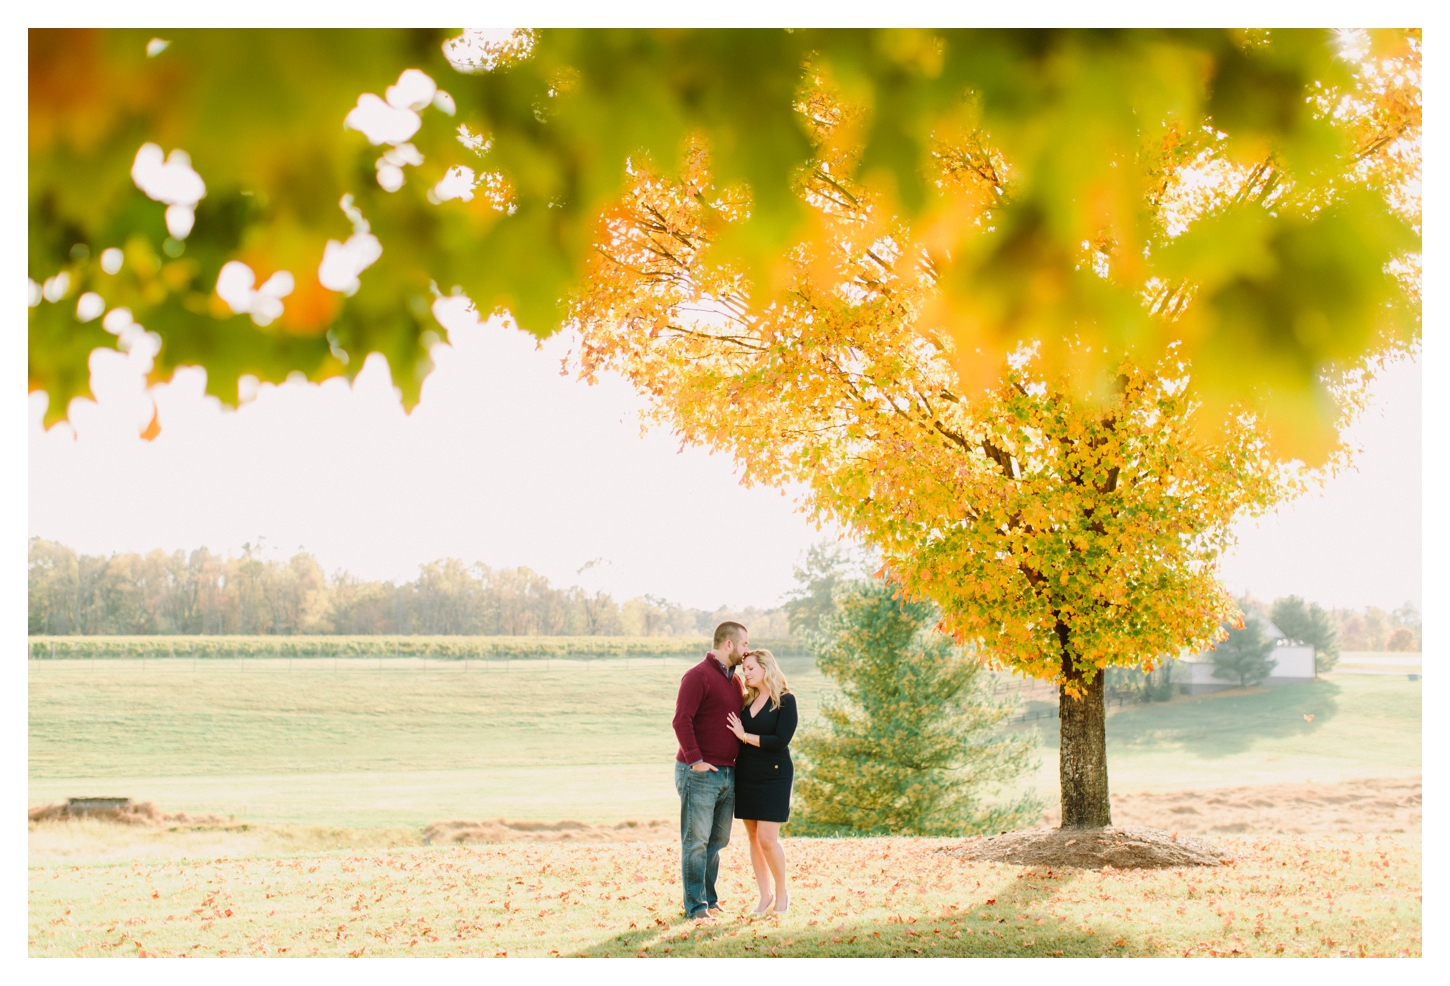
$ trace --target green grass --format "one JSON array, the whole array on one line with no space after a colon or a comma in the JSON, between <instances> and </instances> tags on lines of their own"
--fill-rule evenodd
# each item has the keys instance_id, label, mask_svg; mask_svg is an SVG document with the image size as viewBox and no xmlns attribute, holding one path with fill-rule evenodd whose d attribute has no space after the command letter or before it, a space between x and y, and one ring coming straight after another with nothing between
<instances>
[{"instance_id":1,"label":"green grass","mask_svg":"<svg viewBox=\"0 0 1450 986\"><path fill-rule=\"evenodd\" d=\"M678 810L671 773L676 744L669 724L677 682L688 658L492 662L350 661L257 660L192 664L187 661L35 661L29 663L29 800L35 804L83 795L116 795L155 801L163 810L231 814L251 822L365 827L424 824L448 818L573 818L590 822L672 817ZM1420 773L1420 683L1390 676L1331 675L1317 684L1206 696L1112 711L1108 720L1110 781L1116 791L1163 790ZM805 657L783 661L801 701L803 723L811 723L830 684ZM1042 739L1042 769L1028 780L1052 803L1056 799L1056 722L1034 724Z\"/></svg>"},{"instance_id":2,"label":"green grass","mask_svg":"<svg viewBox=\"0 0 1450 986\"><path fill-rule=\"evenodd\" d=\"M1311 684L1221 692L1111 710L1107 722L1110 786L1117 791L1168 790L1311 781L1322 784L1362 777L1421 774L1421 684L1400 676L1328 675ZM1044 758L1035 784L1047 797L1057 797L1057 721L1047 719L1039 730Z\"/></svg>"},{"instance_id":3,"label":"green grass","mask_svg":"<svg viewBox=\"0 0 1450 986\"><path fill-rule=\"evenodd\" d=\"M1168 871L1054 871L956 859L937 851L950 842L924 839L785 840L793 882L791 913L753 920L738 913L754 904L746 849L735 840L722 852L720 890L729 917L700 929L683 919L678 898L678 848L667 844L600 845L518 844L482 847L372 849L138 860L82 866L64 860L30 867L28 952L31 956L246 955L319 956L1100 956L1104 955L1415 956L1422 954L1420 840L1405 836L1220 839L1235 855L1233 866Z\"/></svg>"},{"instance_id":4,"label":"green grass","mask_svg":"<svg viewBox=\"0 0 1450 986\"><path fill-rule=\"evenodd\" d=\"M676 743L670 724L679 678L691 659L637 659L459 662L371 661L250 661L193 665L186 661L53 661L30 662L30 802L35 804L106 791L154 802L167 811L212 812L258 822L367 826L420 825L450 817L573 818L594 822L669 817L678 811L672 776ZM783 658L806 717L814 717L825 683L809 660Z\"/></svg>"},{"instance_id":5,"label":"green grass","mask_svg":"<svg viewBox=\"0 0 1450 986\"><path fill-rule=\"evenodd\" d=\"M30 955L585 955L764 956L1420 955L1421 846L1417 835L1214 838L1235 853L1235 865L1208 871L1054 872L948 858L939 839L786 840L795 889L791 915L752 921L738 915L701 930L682 921L678 901L678 848L671 844L418 847L419 825L449 817L575 818L598 822L673 816L671 712L676 685L688 659L478 662L364 661L212 661L35 661L30 663L30 803L88 794L117 794L156 801L164 810L236 814L253 826L181 832L123 830L90 822L31 825ZM1419 772L1420 689L1401 677L1342 675L1308 686L1213 695L1112 711L1107 723L1114 789L1189 788ZM748 860L737 838L722 856L722 891L732 909L752 903ZM784 661L809 724L829 686L807 659ZM1055 795L1055 730L1046 728L1042 774L1027 780Z\"/></svg>"}]
</instances>

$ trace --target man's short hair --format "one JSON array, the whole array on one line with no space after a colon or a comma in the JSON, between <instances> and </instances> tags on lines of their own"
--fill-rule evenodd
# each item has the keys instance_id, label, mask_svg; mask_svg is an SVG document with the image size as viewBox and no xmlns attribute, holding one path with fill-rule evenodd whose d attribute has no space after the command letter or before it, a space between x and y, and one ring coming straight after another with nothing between
<instances>
[{"instance_id":1,"label":"man's short hair","mask_svg":"<svg viewBox=\"0 0 1450 986\"><path fill-rule=\"evenodd\" d=\"M718 648L722 646L727 639L732 640L739 644L748 633L747 628L738 622L726 621L719 624L714 631L713 647Z\"/></svg>"}]
</instances>

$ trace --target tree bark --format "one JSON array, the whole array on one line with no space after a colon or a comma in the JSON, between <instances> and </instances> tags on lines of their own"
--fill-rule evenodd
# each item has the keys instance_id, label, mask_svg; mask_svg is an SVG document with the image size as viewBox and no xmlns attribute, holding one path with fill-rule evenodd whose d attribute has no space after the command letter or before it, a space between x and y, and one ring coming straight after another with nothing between
<instances>
[{"instance_id":1,"label":"tree bark","mask_svg":"<svg viewBox=\"0 0 1450 986\"><path fill-rule=\"evenodd\" d=\"M1065 654L1063 660L1063 675L1066 680L1077 684L1081 691L1078 697L1070 696L1065 685L1059 685L1061 823L1063 828L1085 828L1111 825L1105 737L1104 673L1100 670L1089 684L1082 684L1082 673L1072 666L1072 659Z\"/></svg>"}]
</instances>

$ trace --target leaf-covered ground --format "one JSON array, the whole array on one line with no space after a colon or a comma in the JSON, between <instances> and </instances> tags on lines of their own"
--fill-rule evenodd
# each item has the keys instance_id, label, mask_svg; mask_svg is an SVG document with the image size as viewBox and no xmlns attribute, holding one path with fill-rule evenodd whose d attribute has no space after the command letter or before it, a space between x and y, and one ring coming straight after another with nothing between
<instances>
[{"instance_id":1,"label":"leaf-covered ground","mask_svg":"<svg viewBox=\"0 0 1450 986\"><path fill-rule=\"evenodd\" d=\"M33 865L30 871L29 952L35 956L271 955L290 956L892 956L1419 956L1422 950L1420 841L1414 835L1221 837L1235 861L1225 867L1154 871L1061 871L959 860L938 851L952 841L916 839L787 840L787 853L796 881L789 915L751 919L738 914L755 903L745 848L736 841L723 853L720 889L729 917L700 927L684 920L678 901L678 849L671 844L581 845L517 843L497 846L374 849L253 856Z\"/></svg>"}]
</instances>

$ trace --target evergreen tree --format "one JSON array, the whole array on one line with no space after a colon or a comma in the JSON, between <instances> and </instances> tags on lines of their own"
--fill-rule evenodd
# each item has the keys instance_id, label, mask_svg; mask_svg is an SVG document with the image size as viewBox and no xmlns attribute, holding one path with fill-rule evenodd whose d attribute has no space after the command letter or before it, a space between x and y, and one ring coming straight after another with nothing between
<instances>
[{"instance_id":1,"label":"evergreen tree","mask_svg":"<svg viewBox=\"0 0 1450 986\"><path fill-rule=\"evenodd\" d=\"M1244 603L1243 628L1228 628L1228 638L1217 645L1213 653L1214 677L1227 680L1237 677L1240 687L1246 687L1260 683L1269 676L1275 664L1271 656L1275 642L1265 634L1262 620Z\"/></svg>"},{"instance_id":2,"label":"evergreen tree","mask_svg":"<svg viewBox=\"0 0 1450 986\"><path fill-rule=\"evenodd\" d=\"M1316 603L1307 604L1298 596L1289 596L1275 600L1270 615L1272 620L1287 637L1312 645L1315 649L1316 672L1330 671L1338 659L1340 647L1337 633L1328 613Z\"/></svg>"},{"instance_id":3,"label":"evergreen tree","mask_svg":"<svg viewBox=\"0 0 1450 986\"><path fill-rule=\"evenodd\" d=\"M811 644L823 673L840 684L844 699L822 706L823 726L806 732L796 743L802 763L790 833L797 835L959 835L1011 829L1033 821L1042 807L1031 793L999 805L986 806L981 798L987 786L1015 779L1030 767L1031 740L1003 736L993 728L1011 712L1008 706L991 699L979 665L936 626L941 615L934 603L900 599L897 586L881 581L851 581L837 586L834 612L827 614Z\"/></svg>"}]
</instances>

